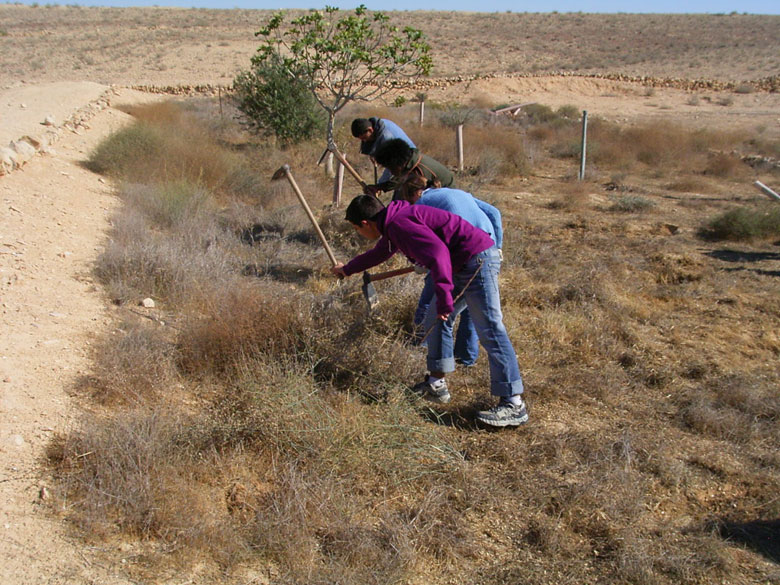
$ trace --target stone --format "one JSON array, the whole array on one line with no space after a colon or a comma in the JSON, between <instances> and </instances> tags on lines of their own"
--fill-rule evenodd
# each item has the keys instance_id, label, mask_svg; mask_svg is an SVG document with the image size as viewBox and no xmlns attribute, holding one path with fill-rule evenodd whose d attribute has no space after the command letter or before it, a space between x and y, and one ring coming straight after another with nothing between
<instances>
[{"instance_id":1,"label":"stone","mask_svg":"<svg viewBox=\"0 0 780 585\"><path fill-rule=\"evenodd\" d=\"M153 299L149 298L146 298L141 301L141 305L146 308L153 308L155 307L155 303Z\"/></svg>"}]
</instances>

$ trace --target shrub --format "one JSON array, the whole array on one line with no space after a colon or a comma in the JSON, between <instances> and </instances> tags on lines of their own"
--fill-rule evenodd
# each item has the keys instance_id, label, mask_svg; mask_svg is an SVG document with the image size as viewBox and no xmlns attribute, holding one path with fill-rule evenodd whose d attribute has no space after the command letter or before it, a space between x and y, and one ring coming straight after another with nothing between
<instances>
[{"instance_id":1,"label":"shrub","mask_svg":"<svg viewBox=\"0 0 780 585\"><path fill-rule=\"evenodd\" d=\"M97 393L97 397L103 402L114 402L143 404L154 398L157 391L176 381L175 352L173 344L159 325L141 323L125 322L118 328L100 340L95 349L95 365L94 378L88 381Z\"/></svg>"},{"instance_id":2,"label":"shrub","mask_svg":"<svg viewBox=\"0 0 780 585\"><path fill-rule=\"evenodd\" d=\"M719 240L748 240L760 238L772 238L780 236L780 206L772 205L753 209L741 207L730 210L709 221L707 225L699 232L702 237Z\"/></svg>"},{"instance_id":3,"label":"shrub","mask_svg":"<svg viewBox=\"0 0 780 585\"><path fill-rule=\"evenodd\" d=\"M157 185L127 184L123 190L123 198L140 211L159 227L170 227L179 224L209 208L211 194L203 188L185 181L174 181Z\"/></svg>"},{"instance_id":4,"label":"shrub","mask_svg":"<svg viewBox=\"0 0 780 585\"><path fill-rule=\"evenodd\" d=\"M233 83L238 101L239 108L248 118L252 127L274 135L284 144L297 143L321 133L325 127L324 112L319 106L311 93L297 77L284 68L279 57L257 64L253 69L239 73Z\"/></svg>"},{"instance_id":5,"label":"shrub","mask_svg":"<svg viewBox=\"0 0 780 585\"><path fill-rule=\"evenodd\" d=\"M223 149L213 135L207 130L194 113L184 111L178 104L169 102L127 110L139 120L108 137L89 156L86 165L90 170L122 180L134 182L143 181L148 183L183 182L205 187L214 192L228 191L232 188L244 193L253 189L254 180L248 186L243 169L247 164L239 155Z\"/></svg>"},{"instance_id":6,"label":"shrub","mask_svg":"<svg viewBox=\"0 0 780 585\"><path fill-rule=\"evenodd\" d=\"M567 105L561 106L556 112L548 106L541 104L531 104L522 108L527 117L527 121L531 124L549 124L555 126L560 126L568 124L580 118L580 112L574 105Z\"/></svg>"},{"instance_id":7,"label":"shrub","mask_svg":"<svg viewBox=\"0 0 780 585\"><path fill-rule=\"evenodd\" d=\"M443 126L451 128L456 128L457 126L466 124L470 122L478 122L484 118L485 114L483 110L473 107L451 106L441 111L438 116L439 121Z\"/></svg>"},{"instance_id":8,"label":"shrub","mask_svg":"<svg viewBox=\"0 0 780 585\"><path fill-rule=\"evenodd\" d=\"M120 177L128 176L131 166L135 165L139 155L143 153L144 157L157 158L163 155L162 141L159 133L153 126L138 123L124 128L113 134L106 140L100 143L96 149L91 153L86 163L87 168L96 173Z\"/></svg>"},{"instance_id":9,"label":"shrub","mask_svg":"<svg viewBox=\"0 0 780 585\"><path fill-rule=\"evenodd\" d=\"M740 158L733 155L723 153L719 153L710 157L706 167L704 173L708 175L712 175L716 177L723 178L736 175L744 166Z\"/></svg>"},{"instance_id":10,"label":"shrub","mask_svg":"<svg viewBox=\"0 0 780 585\"><path fill-rule=\"evenodd\" d=\"M645 197L636 195L623 195L611 198L613 202L609 209L610 211L630 213L643 212L648 210L655 206L653 202Z\"/></svg>"}]
</instances>

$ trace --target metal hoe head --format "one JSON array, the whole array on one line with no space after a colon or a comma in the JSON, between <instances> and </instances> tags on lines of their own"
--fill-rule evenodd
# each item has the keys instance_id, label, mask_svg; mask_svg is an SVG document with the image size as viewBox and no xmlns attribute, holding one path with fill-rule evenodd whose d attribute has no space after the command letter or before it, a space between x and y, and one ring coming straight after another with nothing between
<instances>
[{"instance_id":1,"label":"metal hoe head","mask_svg":"<svg viewBox=\"0 0 780 585\"><path fill-rule=\"evenodd\" d=\"M273 173L271 180L278 180L284 178L290 170L289 164L285 164Z\"/></svg>"},{"instance_id":2,"label":"metal hoe head","mask_svg":"<svg viewBox=\"0 0 780 585\"><path fill-rule=\"evenodd\" d=\"M379 303L379 298L370 276L369 272L365 271L363 274L362 292L367 302L369 312L375 308Z\"/></svg>"}]
</instances>

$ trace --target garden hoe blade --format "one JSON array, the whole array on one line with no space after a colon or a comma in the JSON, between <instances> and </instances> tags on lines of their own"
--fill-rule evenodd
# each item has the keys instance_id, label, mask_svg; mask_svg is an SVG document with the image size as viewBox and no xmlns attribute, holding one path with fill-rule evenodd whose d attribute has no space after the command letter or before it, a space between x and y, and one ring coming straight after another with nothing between
<instances>
[{"instance_id":1,"label":"garden hoe blade","mask_svg":"<svg viewBox=\"0 0 780 585\"><path fill-rule=\"evenodd\" d=\"M362 291L368 305L368 311L371 312L379 303L379 299L373 283L371 281L371 277L368 271L364 271L363 274L363 280Z\"/></svg>"},{"instance_id":2,"label":"garden hoe blade","mask_svg":"<svg viewBox=\"0 0 780 585\"><path fill-rule=\"evenodd\" d=\"M363 274L363 280L362 291L367 302L369 312L379 304L379 298L377 293L373 284L374 281L382 280L409 273L414 271L414 267L403 268L384 272L372 276L367 270Z\"/></svg>"}]
</instances>

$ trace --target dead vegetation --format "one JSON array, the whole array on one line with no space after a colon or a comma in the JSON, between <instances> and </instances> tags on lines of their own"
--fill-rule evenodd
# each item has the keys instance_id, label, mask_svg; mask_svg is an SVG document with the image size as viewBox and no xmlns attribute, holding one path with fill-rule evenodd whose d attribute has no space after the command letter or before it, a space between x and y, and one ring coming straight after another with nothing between
<instances>
[{"instance_id":1,"label":"dead vegetation","mask_svg":"<svg viewBox=\"0 0 780 585\"><path fill-rule=\"evenodd\" d=\"M613 14L499 12L493 13L433 11L389 11L396 24L421 29L433 44L434 77L493 73L548 74L554 72L601 73L693 79L712 79L738 83L737 92L745 93L756 84L750 82L778 74L779 15L723 14ZM207 10L203 9L82 7L50 4L30 6L8 3L0 5L1 36L4 50L0 54L0 86L19 80L36 82L78 78L108 84L120 78L130 85L229 84L258 46L254 34L273 11L263 10Z\"/></svg>"},{"instance_id":2,"label":"dead vegetation","mask_svg":"<svg viewBox=\"0 0 780 585\"><path fill-rule=\"evenodd\" d=\"M365 248L329 203L330 185L314 165L321 152L316 143L279 152L215 120L217 104L203 101L137 109L138 123L110 138L94 152L89 162L119 180L123 208L96 271L125 320L97 346L94 373L81 388L87 414L82 425L53 443L50 454L68 514L88 539L121 538L138 553L129 570L135 578L160 583L169 567L200 561L223 582L239 582L252 567L279 583L587 583L685 584L777 581L778 455L780 274L779 227L739 236L713 228L743 214L760 220L777 214L749 184L754 178L769 182L777 175L713 159L709 150L753 152L758 147L745 135L709 130L706 134L670 125L621 126L594 119L590 174L577 182L573 145L580 127L570 108L530 113L485 128L484 121L466 122L467 158L457 184L500 207L506 224L502 292L505 319L528 387L531 423L517 431L491 432L474 426L474 412L488 403L486 359L452 376L453 402L435 411L409 401L403 389L423 372L423 353L409 341L411 316L422 283L413 275L376 285L383 303L370 319L356 279L338 284L326 273L327 259L287 185L267 182L274 170L288 161L339 259ZM457 162L451 144L453 106L440 105L423 128L414 125L415 106L371 112L400 122L423 148L451 166ZM355 150L343 120L338 140ZM136 307L145 296L158 301L154 310ZM365 177L373 172L363 159L354 162Z\"/></svg>"}]
</instances>

